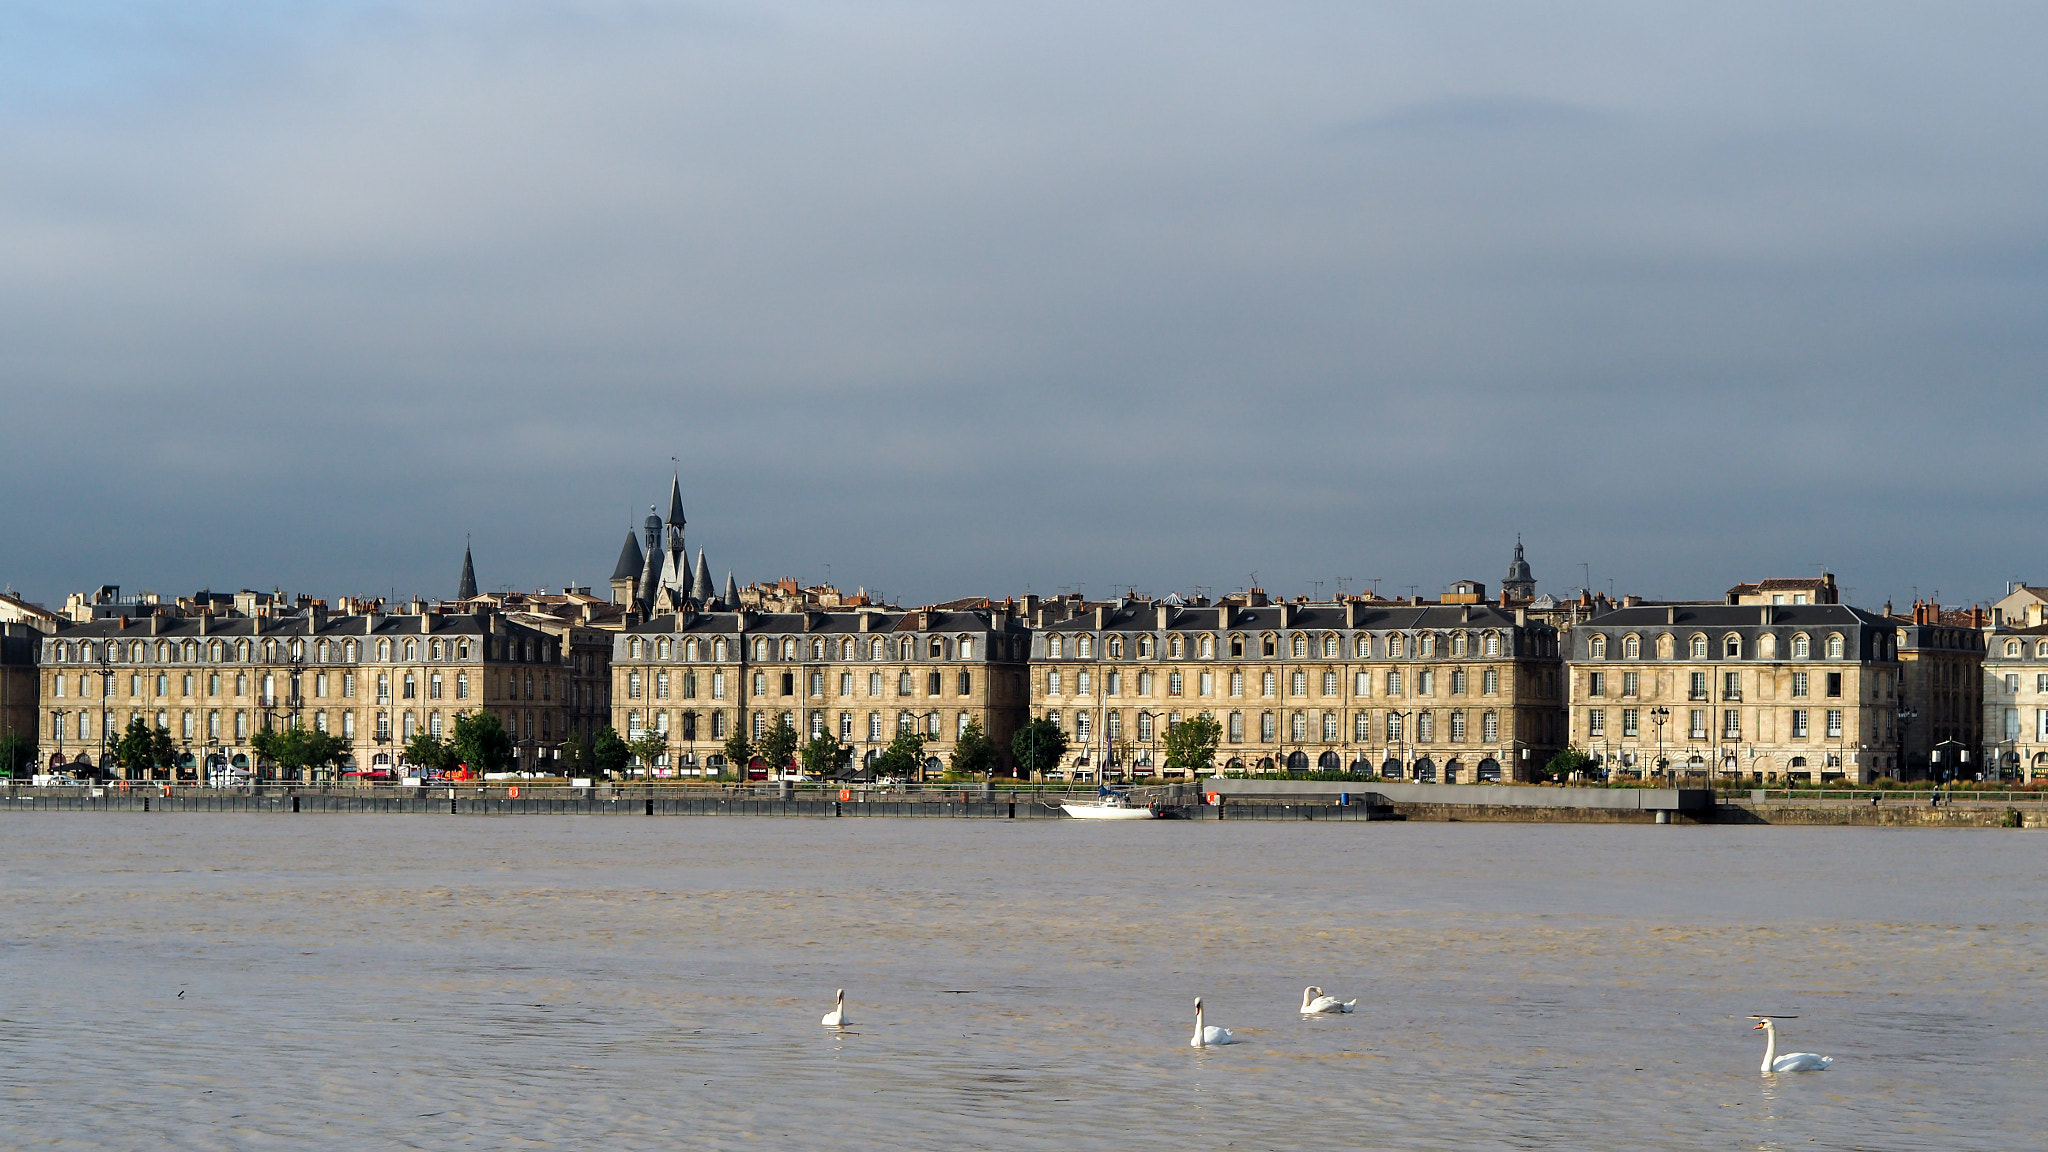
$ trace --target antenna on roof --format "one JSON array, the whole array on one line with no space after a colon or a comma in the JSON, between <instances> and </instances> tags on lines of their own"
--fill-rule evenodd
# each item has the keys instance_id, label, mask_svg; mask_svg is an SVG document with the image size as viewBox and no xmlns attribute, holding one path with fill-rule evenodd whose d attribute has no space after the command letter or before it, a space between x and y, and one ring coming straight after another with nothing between
<instances>
[{"instance_id":1,"label":"antenna on roof","mask_svg":"<svg viewBox=\"0 0 2048 1152\"><path fill-rule=\"evenodd\" d=\"M1312 580L1312 599L1317 602L1321 601L1320 590L1324 582L1320 580Z\"/></svg>"}]
</instances>

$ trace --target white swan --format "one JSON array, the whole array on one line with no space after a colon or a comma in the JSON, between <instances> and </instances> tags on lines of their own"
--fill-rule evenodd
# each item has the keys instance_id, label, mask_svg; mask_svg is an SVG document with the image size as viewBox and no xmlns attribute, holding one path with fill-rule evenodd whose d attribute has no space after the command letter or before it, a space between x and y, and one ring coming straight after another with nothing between
<instances>
[{"instance_id":1,"label":"white swan","mask_svg":"<svg viewBox=\"0 0 2048 1152\"><path fill-rule=\"evenodd\" d=\"M1753 1028L1767 1031L1767 1044L1760 1071L1766 1074L1782 1072L1825 1070L1833 1064L1835 1058L1806 1052L1795 1052L1779 1056L1776 1052L1777 1039L1773 1019L1769 1017L1750 1017L1759 1021Z\"/></svg>"},{"instance_id":2,"label":"white swan","mask_svg":"<svg viewBox=\"0 0 2048 1152\"><path fill-rule=\"evenodd\" d=\"M1205 1027L1202 1000L1198 997L1195 1001L1195 1024L1193 1034L1189 1042L1190 1046L1198 1048L1231 1044L1235 1042L1232 1034L1228 1029L1212 1026Z\"/></svg>"},{"instance_id":3,"label":"white swan","mask_svg":"<svg viewBox=\"0 0 2048 1152\"><path fill-rule=\"evenodd\" d=\"M837 1028L852 1022L846 1017L843 988L837 990L834 1009L825 1014L821 1020L821 1026Z\"/></svg>"},{"instance_id":4,"label":"white swan","mask_svg":"<svg viewBox=\"0 0 2048 1152\"><path fill-rule=\"evenodd\" d=\"M1322 988L1318 986L1305 987L1300 1012L1304 1014L1326 1014L1349 1013L1354 1011L1356 1000L1340 1001L1333 996L1325 995Z\"/></svg>"}]
</instances>

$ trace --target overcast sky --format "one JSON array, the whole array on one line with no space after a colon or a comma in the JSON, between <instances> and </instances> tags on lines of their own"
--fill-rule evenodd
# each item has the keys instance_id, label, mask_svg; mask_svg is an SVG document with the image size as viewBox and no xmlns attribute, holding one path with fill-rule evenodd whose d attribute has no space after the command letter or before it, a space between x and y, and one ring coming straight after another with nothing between
<instances>
[{"instance_id":1,"label":"overcast sky","mask_svg":"<svg viewBox=\"0 0 2048 1152\"><path fill-rule=\"evenodd\" d=\"M1120 4L222 3L48 3L0 11L0 476L0 581L43 601L106 582L170 593L249 586L334 594L452 595L467 532L484 588L604 584L626 530L681 470L692 544L743 582L792 574L920 603L970 594L1224 590L1435 592L1458 577L1498 583L1519 532L1543 588L1712 596L1736 581L1832 569L1856 602L1986 599L2013 577L2048 583L2044 369L2048 369L2048 9L2038 4Z\"/></svg>"}]
</instances>

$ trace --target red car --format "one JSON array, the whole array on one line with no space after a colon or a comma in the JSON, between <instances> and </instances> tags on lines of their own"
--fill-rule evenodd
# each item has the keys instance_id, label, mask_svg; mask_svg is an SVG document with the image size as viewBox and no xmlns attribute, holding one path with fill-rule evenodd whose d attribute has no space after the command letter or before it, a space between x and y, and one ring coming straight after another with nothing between
<instances>
[{"instance_id":1,"label":"red car","mask_svg":"<svg viewBox=\"0 0 2048 1152\"><path fill-rule=\"evenodd\" d=\"M368 770L353 770L343 774L343 780L358 783L385 784L395 783L398 778L394 771L380 768Z\"/></svg>"}]
</instances>

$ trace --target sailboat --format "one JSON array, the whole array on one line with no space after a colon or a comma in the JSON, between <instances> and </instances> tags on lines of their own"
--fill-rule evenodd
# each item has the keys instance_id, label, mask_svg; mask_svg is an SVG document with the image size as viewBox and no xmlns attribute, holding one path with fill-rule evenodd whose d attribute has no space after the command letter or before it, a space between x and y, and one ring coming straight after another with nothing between
<instances>
[{"instance_id":1,"label":"sailboat","mask_svg":"<svg viewBox=\"0 0 2048 1152\"><path fill-rule=\"evenodd\" d=\"M1099 785L1097 801L1091 802L1062 801L1061 806L1068 815L1080 819L1107 820L1143 820L1156 818L1156 813L1148 806L1134 805L1127 794Z\"/></svg>"}]
</instances>

